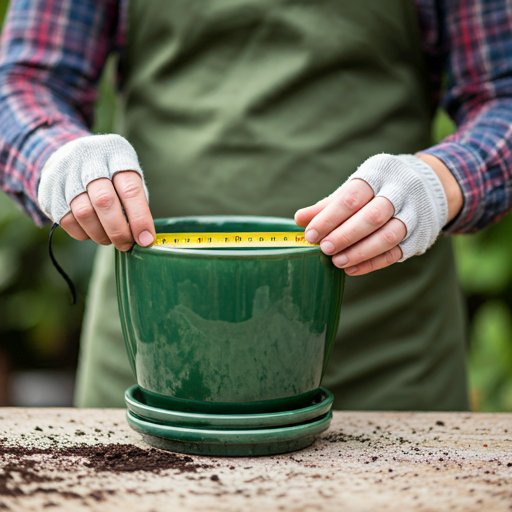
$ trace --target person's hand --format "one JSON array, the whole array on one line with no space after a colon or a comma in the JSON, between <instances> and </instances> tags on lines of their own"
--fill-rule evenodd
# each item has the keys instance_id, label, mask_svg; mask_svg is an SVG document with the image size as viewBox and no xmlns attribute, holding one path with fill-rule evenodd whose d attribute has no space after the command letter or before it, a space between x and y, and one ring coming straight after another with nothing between
<instances>
[{"instance_id":1,"label":"person's hand","mask_svg":"<svg viewBox=\"0 0 512 512\"><path fill-rule=\"evenodd\" d=\"M54 222L59 223L64 230L75 239L84 240L89 238L101 245L108 245L112 243L121 251L128 251L136 241L141 246L151 245L155 237L155 229L148 203L147 195L142 173L135 150L125 138L115 134L106 134L81 137L67 143L53 153L43 167L38 190L38 198L42 211Z\"/></svg>"},{"instance_id":2,"label":"person's hand","mask_svg":"<svg viewBox=\"0 0 512 512\"><path fill-rule=\"evenodd\" d=\"M333 264L353 276L366 274L425 252L435 241L444 225L459 213L463 202L461 189L453 176L445 165L433 156L420 154L416 157L409 155L377 155L364 162L345 184L328 197L314 205L297 211L294 218L298 225L306 228L305 237L311 243L320 243L321 250L327 255L332 255Z\"/></svg>"},{"instance_id":3,"label":"person's hand","mask_svg":"<svg viewBox=\"0 0 512 512\"><path fill-rule=\"evenodd\" d=\"M374 190L362 179L352 179L330 196L312 206L299 210L295 216L296 223L302 227L306 227L305 238L312 243L320 242L321 250L327 255L333 255L333 264L340 268L344 268L348 275L362 275L390 265L400 260L403 254L398 244L405 238L407 231L405 224L399 219L393 218L394 212L393 203L384 197L374 197Z\"/></svg>"},{"instance_id":4,"label":"person's hand","mask_svg":"<svg viewBox=\"0 0 512 512\"><path fill-rule=\"evenodd\" d=\"M104 178L94 180L87 185L87 191L74 198L70 203L71 211L61 219L60 225L69 235L78 240L85 240L89 238L101 245L110 245L112 242L119 251L126 251L130 249L135 241L140 245L145 246L150 245L155 239L155 230L152 217L146 197L141 176L136 172L132 171L116 172L112 180Z\"/></svg>"}]
</instances>

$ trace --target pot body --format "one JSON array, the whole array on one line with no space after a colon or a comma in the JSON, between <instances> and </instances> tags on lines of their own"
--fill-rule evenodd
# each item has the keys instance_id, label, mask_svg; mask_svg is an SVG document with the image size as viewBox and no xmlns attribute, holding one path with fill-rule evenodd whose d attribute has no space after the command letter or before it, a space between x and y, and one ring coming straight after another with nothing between
<instances>
[{"instance_id":1,"label":"pot body","mask_svg":"<svg viewBox=\"0 0 512 512\"><path fill-rule=\"evenodd\" d=\"M319 386L328 361L338 324L345 276L318 247L275 249L172 249L159 246L144 248L136 245L127 253L116 251L116 276L120 317L130 363L146 400L149 405L183 411L221 413L270 412L309 405ZM158 232L301 231L292 220L262 217L213 216L161 219L154 222Z\"/></svg>"}]
</instances>

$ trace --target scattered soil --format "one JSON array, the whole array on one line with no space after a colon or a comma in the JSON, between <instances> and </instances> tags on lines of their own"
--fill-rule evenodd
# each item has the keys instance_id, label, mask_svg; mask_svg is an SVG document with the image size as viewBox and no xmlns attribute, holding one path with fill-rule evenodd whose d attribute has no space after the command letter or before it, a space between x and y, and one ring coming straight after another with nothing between
<instances>
[{"instance_id":1,"label":"scattered soil","mask_svg":"<svg viewBox=\"0 0 512 512\"><path fill-rule=\"evenodd\" d=\"M328 434L323 438L330 443L336 443L340 442L343 443L347 442L352 441L363 443L369 442L372 439L363 434L355 436L350 434L348 434L341 432L333 432Z\"/></svg>"},{"instance_id":2,"label":"scattered soil","mask_svg":"<svg viewBox=\"0 0 512 512\"><path fill-rule=\"evenodd\" d=\"M26 494L20 486L26 484L56 482L63 481L61 477L50 476L47 469L69 470L70 466L69 458L78 458L84 460L79 466L88 468L96 472L122 473L140 471L158 474L162 471L173 470L179 473L195 473L199 469L207 469L211 465L195 463L192 457L153 449L143 449L130 444L102 444L93 446L86 445L60 448L30 448L18 446L0 446L0 460L8 460L0 468L0 496L21 496ZM54 489L44 489L39 487L30 494L38 492L58 492Z\"/></svg>"}]
</instances>

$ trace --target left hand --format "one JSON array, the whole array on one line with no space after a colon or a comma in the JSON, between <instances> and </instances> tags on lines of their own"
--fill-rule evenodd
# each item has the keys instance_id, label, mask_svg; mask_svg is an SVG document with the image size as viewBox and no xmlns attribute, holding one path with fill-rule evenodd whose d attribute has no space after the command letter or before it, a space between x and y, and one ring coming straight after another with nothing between
<instances>
[{"instance_id":1,"label":"left hand","mask_svg":"<svg viewBox=\"0 0 512 512\"><path fill-rule=\"evenodd\" d=\"M295 215L295 222L302 227L307 227L305 234L307 240L313 243L320 242L321 250L327 255L333 255L333 264L340 268L344 268L348 275L362 275L389 266L402 258L402 251L398 244L405 238L407 231L405 224L394 217L394 208L392 202L382 196L374 197L373 189L362 179L352 179L333 194L314 205L300 210Z\"/></svg>"},{"instance_id":2,"label":"left hand","mask_svg":"<svg viewBox=\"0 0 512 512\"><path fill-rule=\"evenodd\" d=\"M463 202L462 192L456 180L444 163L432 155L425 154L393 156L381 154L366 160L344 185L331 195L312 206L299 210L295 215L295 220L298 225L306 228L305 236L308 241L314 243L320 242L321 251L332 256L333 264L352 276L361 275L386 267L394 263L425 252L435 241L445 224L455 218L462 208Z\"/></svg>"}]
</instances>

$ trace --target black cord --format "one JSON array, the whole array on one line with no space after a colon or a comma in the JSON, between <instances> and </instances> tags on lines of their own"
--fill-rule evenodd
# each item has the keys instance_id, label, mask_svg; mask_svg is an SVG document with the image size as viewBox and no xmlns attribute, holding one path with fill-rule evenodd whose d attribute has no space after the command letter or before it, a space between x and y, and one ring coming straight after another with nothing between
<instances>
[{"instance_id":1,"label":"black cord","mask_svg":"<svg viewBox=\"0 0 512 512\"><path fill-rule=\"evenodd\" d=\"M57 262L53 254L52 247L52 240L53 234L56 229L60 224L54 223L50 231L48 240L49 252L50 257L53 264L57 270L65 280L68 285L72 295L72 305L76 305L76 292L74 284L70 278Z\"/></svg>"}]
</instances>

